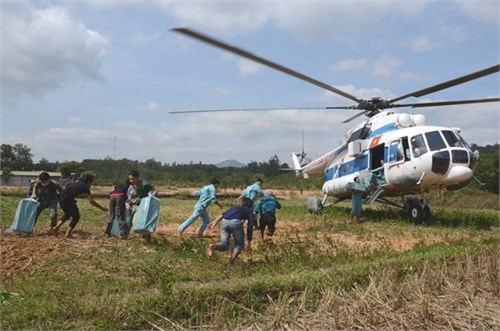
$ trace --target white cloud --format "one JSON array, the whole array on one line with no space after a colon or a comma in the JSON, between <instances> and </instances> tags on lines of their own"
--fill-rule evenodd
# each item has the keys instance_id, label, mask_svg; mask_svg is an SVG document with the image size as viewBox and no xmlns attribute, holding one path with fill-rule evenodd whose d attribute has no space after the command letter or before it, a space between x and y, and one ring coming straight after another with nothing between
<instances>
[{"instance_id":1,"label":"white cloud","mask_svg":"<svg viewBox=\"0 0 500 331\"><path fill-rule=\"evenodd\" d=\"M144 0L82 0L85 2L91 7L92 7L99 10L111 10L119 7L128 6L139 5L147 2Z\"/></svg>"},{"instance_id":2,"label":"white cloud","mask_svg":"<svg viewBox=\"0 0 500 331\"><path fill-rule=\"evenodd\" d=\"M402 63L401 62L398 58L389 54L385 53L378 59L374 61L373 73L377 76L391 76L396 68L400 67Z\"/></svg>"},{"instance_id":3,"label":"white cloud","mask_svg":"<svg viewBox=\"0 0 500 331\"><path fill-rule=\"evenodd\" d=\"M83 122L83 119L80 117L73 117L69 119L69 123L74 124L79 124Z\"/></svg>"},{"instance_id":4,"label":"white cloud","mask_svg":"<svg viewBox=\"0 0 500 331\"><path fill-rule=\"evenodd\" d=\"M243 59L238 61L238 66L240 74L244 76L250 76L256 74L262 67L262 66L255 62L249 60Z\"/></svg>"},{"instance_id":5,"label":"white cloud","mask_svg":"<svg viewBox=\"0 0 500 331\"><path fill-rule=\"evenodd\" d=\"M413 17L422 12L430 1L421 1L403 2L391 0L365 1L315 1L313 5L306 1L283 1L270 2L276 4L275 17L279 29L291 31L296 35L314 39L331 39L353 45L363 41L358 38L367 38L372 28L379 24L380 20L389 19L396 15L404 17Z\"/></svg>"},{"instance_id":6,"label":"white cloud","mask_svg":"<svg viewBox=\"0 0 500 331\"><path fill-rule=\"evenodd\" d=\"M465 15L478 20L484 22L495 24L498 26L499 15L500 9L500 3L495 0L481 0L477 1L461 0L456 0Z\"/></svg>"},{"instance_id":7,"label":"white cloud","mask_svg":"<svg viewBox=\"0 0 500 331\"><path fill-rule=\"evenodd\" d=\"M439 27L439 33L444 37L450 41L454 42L455 43L461 43L465 42L468 38L468 35L463 31L461 27L457 26L451 26L443 25Z\"/></svg>"},{"instance_id":8,"label":"white cloud","mask_svg":"<svg viewBox=\"0 0 500 331\"><path fill-rule=\"evenodd\" d=\"M235 1L198 1L194 2L188 1L161 1L160 5L170 13L174 15L181 25L185 26L189 26L199 30L209 32L226 35L232 35L236 33L246 33L258 30L268 23L271 13L270 9L273 5L268 3L257 1L233 0Z\"/></svg>"},{"instance_id":9,"label":"white cloud","mask_svg":"<svg viewBox=\"0 0 500 331\"><path fill-rule=\"evenodd\" d=\"M391 91L383 89L377 88L357 88L352 85L345 85L343 86L334 86L337 88L356 97L360 99L371 99L374 97L379 97L385 99L389 99L394 97L394 95ZM353 104L353 102L347 100L343 97L337 95L330 92L324 92L322 99L330 103L334 106L348 106Z\"/></svg>"},{"instance_id":10,"label":"white cloud","mask_svg":"<svg viewBox=\"0 0 500 331\"><path fill-rule=\"evenodd\" d=\"M148 44L154 42L158 40L162 37L162 35L160 31L154 31L153 33L147 34L146 34L141 31L139 31L134 34L131 39L133 43L140 44Z\"/></svg>"},{"instance_id":11,"label":"white cloud","mask_svg":"<svg viewBox=\"0 0 500 331\"><path fill-rule=\"evenodd\" d=\"M150 102L147 106L147 110L151 112L155 112L161 110L161 108L159 104L155 102Z\"/></svg>"},{"instance_id":12,"label":"white cloud","mask_svg":"<svg viewBox=\"0 0 500 331\"><path fill-rule=\"evenodd\" d=\"M417 52L423 52L431 50L437 47L428 37L424 36L418 36L412 41L411 46L412 49Z\"/></svg>"},{"instance_id":13,"label":"white cloud","mask_svg":"<svg viewBox=\"0 0 500 331\"><path fill-rule=\"evenodd\" d=\"M24 98L29 97L40 98L45 94L60 88L67 84L89 80L103 80L99 70L109 45L108 41L98 33L85 27L82 23L75 20L64 7L54 7L43 9L38 9L29 6L22 2L8 2L2 8L2 72L1 76L2 94L2 103L12 106Z\"/></svg>"},{"instance_id":14,"label":"white cloud","mask_svg":"<svg viewBox=\"0 0 500 331\"><path fill-rule=\"evenodd\" d=\"M365 59L346 59L333 64L329 66L329 70L333 72L339 71L343 71L358 70L364 68L368 63L369 62Z\"/></svg>"}]
</instances>

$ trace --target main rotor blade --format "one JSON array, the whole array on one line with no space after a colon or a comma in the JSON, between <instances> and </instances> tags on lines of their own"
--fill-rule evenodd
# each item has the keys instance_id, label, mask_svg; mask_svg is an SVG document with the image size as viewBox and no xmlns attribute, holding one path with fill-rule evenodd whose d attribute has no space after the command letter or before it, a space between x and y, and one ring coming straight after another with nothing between
<instances>
[{"instance_id":1,"label":"main rotor blade","mask_svg":"<svg viewBox=\"0 0 500 331\"><path fill-rule=\"evenodd\" d=\"M365 112L362 112L358 113L355 115L343 121L342 123L347 123L360 116L364 114L365 114Z\"/></svg>"},{"instance_id":2,"label":"main rotor blade","mask_svg":"<svg viewBox=\"0 0 500 331\"><path fill-rule=\"evenodd\" d=\"M186 28L174 28L172 31L184 34L191 37L209 44L249 59L269 67L310 83L359 103L361 100L357 99L356 97L345 92L307 76L278 64L270 61L244 50L214 39L210 37Z\"/></svg>"},{"instance_id":3,"label":"main rotor blade","mask_svg":"<svg viewBox=\"0 0 500 331\"><path fill-rule=\"evenodd\" d=\"M392 106L396 108L401 107L405 107L420 108L424 107L443 106L455 105L466 104L482 103L493 102L500 102L500 98L491 98L487 99L479 99L461 100L449 101L427 102L422 103L406 104L398 104Z\"/></svg>"},{"instance_id":4,"label":"main rotor blade","mask_svg":"<svg viewBox=\"0 0 500 331\"><path fill-rule=\"evenodd\" d=\"M495 73L500 71L500 64L498 64L493 66L473 73L450 80L427 88L404 95L391 100L389 101L394 102L410 97L419 97L439 91L445 89L473 80Z\"/></svg>"},{"instance_id":5,"label":"main rotor blade","mask_svg":"<svg viewBox=\"0 0 500 331\"><path fill-rule=\"evenodd\" d=\"M219 112L223 112L246 111L261 111L284 110L314 110L329 109L329 107L288 107L286 108L252 108L254 109L248 108L238 108L216 109L205 109L197 110L175 111L169 111L169 114L177 114L196 113Z\"/></svg>"}]
</instances>

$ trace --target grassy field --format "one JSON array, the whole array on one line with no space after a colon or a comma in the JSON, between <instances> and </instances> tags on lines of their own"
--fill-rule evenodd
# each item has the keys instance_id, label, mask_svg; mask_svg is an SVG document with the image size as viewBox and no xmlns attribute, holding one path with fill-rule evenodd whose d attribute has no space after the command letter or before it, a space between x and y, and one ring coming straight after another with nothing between
<instances>
[{"instance_id":1,"label":"grassy field","mask_svg":"<svg viewBox=\"0 0 500 331\"><path fill-rule=\"evenodd\" d=\"M3 190L0 202L1 214L1 329L148 329L171 330L212 329L290 329L294 330L337 329L429 329L500 330L498 212L498 196L479 193L454 195L432 196L433 220L425 225L412 225L397 209L373 205L365 208L363 224L349 225L349 203L324 210L319 216L306 213L304 202L307 196L287 191L276 192L283 206L278 213L277 232L272 242L263 243L254 237L254 253L243 252L234 265L228 265L228 253L215 253L210 261L205 256L208 244L218 242L219 230L213 230L200 239L195 236L200 220L186 231L184 240L176 236L176 228L191 212L195 202L187 189L177 190L170 188L161 191L161 211L157 230L150 244L134 233L127 242L103 235L107 215L82 200L78 202L83 217L75 230L76 239L71 240L44 235L49 225L48 211L42 214L32 236L4 234L11 224L19 198L16 191ZM221 202L227 207L232 206L236 192L221 191ZM221 211L212 205L209 210L212 217ZM107 205L107 199L100 195L98 202Z\"/></svg>"}]
</instances>

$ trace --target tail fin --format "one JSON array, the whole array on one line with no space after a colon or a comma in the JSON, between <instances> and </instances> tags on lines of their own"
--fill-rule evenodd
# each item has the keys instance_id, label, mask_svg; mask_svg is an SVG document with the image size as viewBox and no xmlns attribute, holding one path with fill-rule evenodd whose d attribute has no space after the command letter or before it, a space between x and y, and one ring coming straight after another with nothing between
<instances>
[{"instance_id":1,"label":"tail fin","mask_svg":"<svg viewBox=\"0 0 500 331\"><path fill-rule=\"evenodd\" d=\"M292 153L292 159L294 164L294 168L296 175L296 176L300 176L306 179L310 177L305 173L302 172L302 167L298 158L298 154L296 153Z\"/></svg>"}]
</instances>

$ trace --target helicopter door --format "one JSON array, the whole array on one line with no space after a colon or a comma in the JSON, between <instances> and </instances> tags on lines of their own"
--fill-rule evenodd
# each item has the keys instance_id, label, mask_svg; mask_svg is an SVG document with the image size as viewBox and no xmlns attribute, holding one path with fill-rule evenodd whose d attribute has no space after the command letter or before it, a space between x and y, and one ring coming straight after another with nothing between
<instances>
[{"instance_id":1,"label":"helicopter door","mask_svg":"<svg viewBox=\"0 0 500 331\"><path fill-rule=\"evenodd\" d=\"M384 144L380 144L370 149L370 170L376 169L382 165L381 160L385 160L384 151Z\"/></svg>"}]
</instances>

